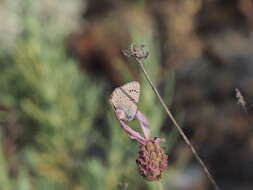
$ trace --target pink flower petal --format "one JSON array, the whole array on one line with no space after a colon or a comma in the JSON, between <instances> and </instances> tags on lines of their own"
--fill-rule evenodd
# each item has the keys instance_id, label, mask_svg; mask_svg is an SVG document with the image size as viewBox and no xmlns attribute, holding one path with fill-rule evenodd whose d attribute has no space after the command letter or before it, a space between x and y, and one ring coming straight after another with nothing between
<instances>
[{"instance_id":1,"label":"pink flower petal","mask_svg":"<svg viewBox=\"0 0 253 190\"><path fill-rule=\"evenodd\" d=\"M129 136L130 138L135 140L142 144L146 144L147 140L148 139L146 139L139 134L139 133L135 131L127 125L124 121L120 120L119 123L120 121L120 125L123 129Z\"/></svg>"},{"instance_id":2,"label":"pink flower petal","mask_svg":"<svg viewBox=\"0 0 253 190\"><path fill-rule=\"evenodd\" d=\"M143 114L139 111L138 110L135 116L135 117L138 121L144 134L144 137L147 139L151 138L150 137L150 129L148 120L144 114Z\"/></svg>"},{"instance_id":3,"label":"pink flower petal","mask_svg":"<svg viewBox=\"0 0 253 190\"><path fill-rule=\"evenodd\" d=\"M131 139L133 139L142 144L145 144L147 141L148 140L143 137L137 132L131 128L123 121L124 117L123 112L124 114L123 110L116 109L115 114L117 119L120 123L121 128L128 134Z\"/></svg>"}]
</instances>

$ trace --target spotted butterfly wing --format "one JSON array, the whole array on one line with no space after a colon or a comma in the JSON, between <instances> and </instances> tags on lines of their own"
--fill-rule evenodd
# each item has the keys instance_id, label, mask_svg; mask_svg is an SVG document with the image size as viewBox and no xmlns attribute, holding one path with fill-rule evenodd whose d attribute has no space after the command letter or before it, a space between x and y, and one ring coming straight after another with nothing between
<instances>
[{"instance_id":1,"label":"spotted butterfly wing","mask_svg":"<svg viewBox=\"0 0 253 190\"><path fill-rule=\"evenodd\" d=\"M125 84L115 89L112 94L110 99L110 103L113 105L114 109L120 109L124 111L125 115L124 119L131 121L133 120L135 115L137 111L137 107L139 99L140 91L140 86L139 82L135 81L133 81Z\"/></svg>"}]
</instances>

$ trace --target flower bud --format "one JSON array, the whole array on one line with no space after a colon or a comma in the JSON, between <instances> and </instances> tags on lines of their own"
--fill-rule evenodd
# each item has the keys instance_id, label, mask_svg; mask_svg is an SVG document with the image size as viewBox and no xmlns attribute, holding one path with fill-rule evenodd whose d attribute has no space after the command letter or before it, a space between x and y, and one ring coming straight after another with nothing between
<instances>
[{"instance_id":1,"label":"flower bud","mask_svg":"<svg viewBox=\"0 0 253 190\"><path fill-rule=\"evenodd\" d=\"M158 142L160 141L152 140L148 140L146 144L142 145L140 145L138 158L137 158L136 162L139 170L139 173L146 179L150 181L157 181L161 179L163 173L167 168L167 162L168 158L166 154L164 152L164 148L161 147Z\"/></svg>"}]
</instances>

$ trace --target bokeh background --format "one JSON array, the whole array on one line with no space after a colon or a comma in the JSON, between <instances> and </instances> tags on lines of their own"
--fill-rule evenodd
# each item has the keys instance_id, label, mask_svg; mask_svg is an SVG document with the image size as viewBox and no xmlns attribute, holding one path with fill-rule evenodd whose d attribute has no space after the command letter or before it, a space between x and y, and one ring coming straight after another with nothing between
<instances>
[{"instance_id":1,"label":"bokeh background","mask_svg":"<svg viewBox=\"0 0 253 190\"><path fill-rule=\"evenodd\" d=\"M139 109L148 116L151 124L152 136L165 137L166 152L169 156L169 167L161 182L165 190L202 190L213 189L199 165L171 122L165 114L157 99L134 61L123 56L121 51L132 43L145 44L151 54L145 62L145 67L170 108L215 178L222 190L253 190L253 129L251 125L253 96L253 1L246 0L107 0L0 0L0 190L148 190L155 190L159 187L154 183L145 181L138 173L135 161L138 150L138 144L128 138L119 127L108 99L114 88L132 80L139 80L141 84L141 92ZM247 103L248 116L237 102L234 88L240 89ZM136 130L140 130L134 121L130 125Z\"/></svg>"}]
</instances>

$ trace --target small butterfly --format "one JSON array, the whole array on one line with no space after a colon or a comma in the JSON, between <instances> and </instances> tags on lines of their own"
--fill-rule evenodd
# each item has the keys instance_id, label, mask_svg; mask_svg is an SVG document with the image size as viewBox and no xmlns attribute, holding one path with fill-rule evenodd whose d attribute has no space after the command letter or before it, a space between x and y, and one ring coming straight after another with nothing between
<instances>
[{"instance_id":1,"label":"small butterfly","mask_svg":"<svg viewBox=\"0 0 253 190\"><path fill-rule=\"evenodd\" d=\"M132 121L137 111L137 107L139 99L140 91L140 86L139 82L135 81L133 81L125 84L115 89L111 95L109 102L111 103L115 110L123 110L124 115L123 117L125 120Z\"/></svg>"}]
</instances>

